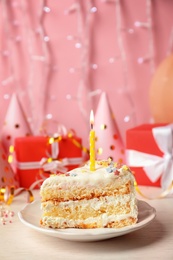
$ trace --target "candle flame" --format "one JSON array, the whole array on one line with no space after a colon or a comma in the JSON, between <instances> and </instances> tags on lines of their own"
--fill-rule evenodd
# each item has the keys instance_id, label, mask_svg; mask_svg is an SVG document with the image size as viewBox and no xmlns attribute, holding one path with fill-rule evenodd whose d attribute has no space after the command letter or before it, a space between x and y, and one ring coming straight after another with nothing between
<instances>
[{"instance_id":1,"label":"candle flame","mask_svg":"<svg viewBox=\"0 0 173 260\"><path fill-rule=\"evenodd\" d=\"M94 115L93 110L91 110L90 115L90 119L91 129L93 129L94 121Z\"/></svg>"}]
</instances>

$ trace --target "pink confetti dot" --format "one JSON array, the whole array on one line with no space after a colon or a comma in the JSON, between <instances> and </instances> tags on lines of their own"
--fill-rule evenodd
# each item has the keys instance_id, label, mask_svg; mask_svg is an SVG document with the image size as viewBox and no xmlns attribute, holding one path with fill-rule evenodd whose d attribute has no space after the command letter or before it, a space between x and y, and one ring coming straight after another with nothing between
<instances>
[{"instance_id":1,"label":"pink confetti dot","mask_svg":"<svg viewBox=\"0 0 173 260\"><path fill-rule=\"evenodd\" d=\"M8 214L12 217L14 217L15 213L12 211Z\"/></svg>"}]
</instances>

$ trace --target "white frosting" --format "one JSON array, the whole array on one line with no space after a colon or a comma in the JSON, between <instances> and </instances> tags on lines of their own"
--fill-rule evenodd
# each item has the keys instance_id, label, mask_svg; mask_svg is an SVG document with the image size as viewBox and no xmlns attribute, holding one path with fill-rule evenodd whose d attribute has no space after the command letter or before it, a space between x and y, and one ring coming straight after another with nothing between
<instances>
[{"instance_id":1,"label":"white frosting","mask_svg":"<svg viewBox=\"0 0 173 260\"><path fill-rule=\"evenodd\" d=\"M83 167L76 168L71 171L70 171L65 175L56 175L46 179L42 185L41 190L47 187L51 186L51 187L55 186L62 189L69 185L82 186L88 186L88 185L92 186L99 185L99 183L103 183L103 181L105 185L115 180L116 179L118 185L118 182L124 180L124 181L129 180L129 179L133 181L133 176L131 172L126 168L121 167L120 169L116 169L114 166L110 165L106 167L103 165L101 165L96 162L96 170L94 171L90 171L89 166L89 164L84 165ZM119 172L117 175L117 171Z\"/></svg>"}]
</instances>

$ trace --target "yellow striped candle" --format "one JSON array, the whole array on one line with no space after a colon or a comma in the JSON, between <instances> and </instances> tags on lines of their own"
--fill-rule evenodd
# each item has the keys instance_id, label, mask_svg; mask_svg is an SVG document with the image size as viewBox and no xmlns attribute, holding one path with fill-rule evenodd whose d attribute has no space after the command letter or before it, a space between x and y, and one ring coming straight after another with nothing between
<instances>
[{"instance_id":1,"label":"yellow striped candle","mask_svg":"<svg viewBox=\"0 0 173 260\"><path fill-rule=\"evenodd\" d=\"M95 171L95 138L94 123L94 117L93 110L91 110L90 117L90 127L91 125L90 132L90 169L91 171Z\"/></svg>"}]
</instances>

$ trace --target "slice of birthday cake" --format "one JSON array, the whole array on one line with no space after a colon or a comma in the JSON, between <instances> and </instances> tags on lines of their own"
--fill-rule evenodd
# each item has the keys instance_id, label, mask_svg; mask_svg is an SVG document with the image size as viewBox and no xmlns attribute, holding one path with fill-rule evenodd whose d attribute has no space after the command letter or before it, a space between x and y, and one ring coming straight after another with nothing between
<instances>
[{"instance_id":1,"label":"slice of birthday cake","mask_svg":"<svg viewBox=\"0 0 173 260\"><path fill-rule=\"evenodd\" d=\"M134 185L134 177L129 168L125 165L120 165L109 160L107 161L96 161L96 171L90 171L89 164L71 171L64 174L53 175L46 179L43 183L40 190L42 215L40 222L42 226L53 228L79 228L83 229L92 228L119 228L135 224L137 221L138 211Z\"/></svg>"}]
</instances>

